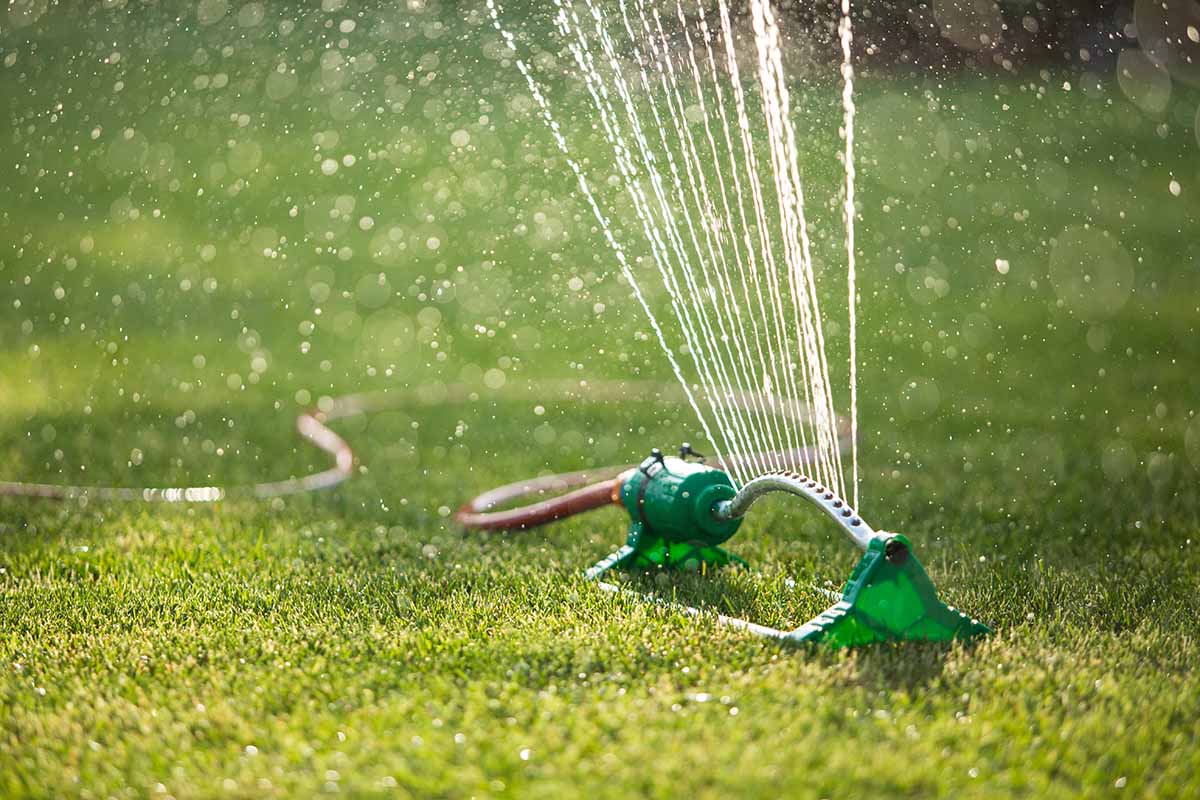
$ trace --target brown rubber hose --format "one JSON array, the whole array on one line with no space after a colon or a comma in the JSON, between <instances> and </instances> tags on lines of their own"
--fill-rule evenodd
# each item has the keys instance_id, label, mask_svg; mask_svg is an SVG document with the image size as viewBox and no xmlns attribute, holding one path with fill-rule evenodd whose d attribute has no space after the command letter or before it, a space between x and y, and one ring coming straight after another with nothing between
<instances>
[{"instance_id":1,"label":"brown rubber hose","mask_svg":"<svg viewBox=\"0 0 1200 800\"><path fill-rule=\"evenodd\" d=\"M320 410L304 411L295 419L299 436L331 457L334 463L326 469L296 478L237 486L119 487L67 485L0 481L0 497L20 497L58 501L129 501L196 504L215 503L234 497L271 498L331 488L348 480L354 473L355 455L346 441L327 426L330 422L393 407L416 396L409 392L383 392L348 395L328 400ZM508 484L483 493L464 504L455 515L455 521L471 530L525 530L619 501L620 486L634 465L625 465L538 477ZM658 400L672 388L654 384L560 381L529 386L540 398L550 389L577 400L629 400L648 387L656 390ZM791 459L810 457L812 448L726 457L726 465L750 464L764 456ZM498 511L487 510L535 495L554 494L566 490L571 491L517 508ZM450 399L457 402L478 398L465 385L453 384L445 388ZM843 426L839 438L847 436Z\"/></svg>"},{"instance_id":2,"label":"brown rubber hose","mask_svg":"<svg viewBox=\"0 0 1200 800\"><path fill-rule=\"evenodd\" d=\"M299 477L228 487L201 485L165 487L122 487L56 484L0 480L0 498L25 498L54 501L143 502L161 504L211 504L234 498L264 499L292 495L335 487L353 477L356 457L348 443L327 425L338 420L401 406L408 403L420 404L419 394L411 389L386 389L378 392L345 395L327 400L320 409L305 410L295 418L295 426L301 438L329 456L333 462L328 468ZM661 384L617 382L589 382L577 380L548 380L527 385L524 392L532 397L561 396L580 402L654 398L661 403L663 394L669 394L675 387ZM480 400L474 387L464 384L447 384L445 388L447 402L462 403Z\"/></svg>"},{"instance_id":3,"label":"brown rubber hose","mask_svg":"<svg viewBox=\"0 0 1200 800\"><path fill-rule=\"evenodd\" d=\"M543 494L577 485L595 477L596 471L542 477L502 486L480 495L464 504L455 515L455 521L467 528L479 530L522 530L538 526L610 504L619 502L619 491L626 473L594 482L560 495L517 508L492 512L485 510L498 505L535 494Z\"/></svg>"},{"instance_id":4,"label":"brown rubber hose","mask_svg":"<svg viewBox=\"0 0 1200 800\"><path fill-rule=\"evenodd\" d=\"M361 396L348 396L334 400L328 413L315 410L302 412L296 419L297 432L306 441L332 457L334 464L327 469L297 478L232 487L205 486L151 487L126 487L86 486L0 481L0 497L21 497L59 501L78 500L121 501L137 501L153 503L215 503L231 497L273 498L334 487L352 477L355 456L347 442L325 424L330 421L363 413L366 406Z\"/></svg>"}]
</instances>

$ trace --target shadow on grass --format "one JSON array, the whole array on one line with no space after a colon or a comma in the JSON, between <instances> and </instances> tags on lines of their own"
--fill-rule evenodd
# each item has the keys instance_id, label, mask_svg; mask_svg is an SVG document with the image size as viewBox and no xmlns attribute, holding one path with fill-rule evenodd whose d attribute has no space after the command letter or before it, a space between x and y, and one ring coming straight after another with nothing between
<instances>
[{"instance_id":1,"label":"shadow on grass","mask_svg":"<svg viewBox=\"0 0 1200 800\"><path fill-rule=\"evenodd\" d=\"M820 645L810 645L800 648L791 648L797 656L814 659L839 675L841 684L858 686L873 691L895 692L923 689L936 682L943 674L949 655L960 648L973 649L977 646L977 640L961 642L914 641L874 644L847 650L836 651Z\"/></svg>"},{"instance_id":2,"label":"shadow on grass","mask_svg":"<svg viewBox=\"0 0 1200 800\"><path fill-rule=\"evenodd\" d=\"M796 629L837 601L802 581L793 582L783 578L770 578L748 570L723 572L712 576L637 575L623 584L624 588L663 602L690 606L708 614L721 614L788 631ZM787 658L804 660L824 669L836 682L876 690L893 691L923 688L942 676L949 654L964 649L975 649L979 640L953 642L915 641L880 643L853 648L835 649L823 644L777 642L780 654Z\"/></svg>"}]
</instances>

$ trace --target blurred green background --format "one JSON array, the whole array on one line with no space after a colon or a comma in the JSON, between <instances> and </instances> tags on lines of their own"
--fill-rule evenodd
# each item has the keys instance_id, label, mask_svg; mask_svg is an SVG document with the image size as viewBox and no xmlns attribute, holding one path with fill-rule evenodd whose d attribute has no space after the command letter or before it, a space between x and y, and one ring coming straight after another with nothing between
<instances>
[{"instance_id":1,"label":"blurred green background","mask_svg":"<svg viewBox=\"0 0 1200 800\"><path fill-rule=\"evenodd\" d=\"M408 3L22 3L0 13L0 175L0 480L138 485L267 481L327 466L293 434L295 413L341 393L387 388L397 407L337 425L362 460L355 480L326 495L189 510L0 500L0 791L34 795L243 794L406 791L414 795L681 793L852 796L873 792L1044 795L1133 789L1147 797L1196 792L1196 491L1200 463L1197 216L1199 92L1130 43L1122 61L947 70L878 63L859 76L859 348L864 512L877 526L906 531L944 593L1000 631L976 650L915 648L843 655L797 653L591 594L577 573L623 538L616 511L503 541L456 530L447 515L472 493L529 474L627 462L699 434L687 408L651 398L586 401L540 381L671 381L665 362L482 4ZM841 582L852 560L841 540L779 501L730 544L766 572L661 585L699 603L775 624L797 624L823 604L783 580ZM836 70L796 43L797 105L832 365L846 357ZM613 169L585 92L559 49L543 6L507 10L633 256L650 255L618 189L602 181Z\"/></svg>"}]
</instances>

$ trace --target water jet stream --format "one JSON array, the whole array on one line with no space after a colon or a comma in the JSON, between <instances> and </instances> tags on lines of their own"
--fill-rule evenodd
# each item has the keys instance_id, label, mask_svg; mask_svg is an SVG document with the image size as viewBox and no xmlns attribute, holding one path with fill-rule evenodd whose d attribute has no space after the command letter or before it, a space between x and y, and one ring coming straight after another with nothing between
<instances>
[{"instance_id":1,"label":"water jet stream","mask_svg":"<svg viewBox=\"0 0 1200 800\"><path fill-rule=\"evenodd\" d=\"M498 0L487 0L491 17L613 251L620 267L718 457L737 484L769 471L799 469L858 502L856 302L853 40L849 0L841 0L839 31L844 185L839 189L845 232L849 343L849 426L851 431L849 477L844 469L821 304L823 279L815 264L792 94L784 68L780 22L769 0L751 0L749 7L753 86L743 83L738 39L727 0L718 0L715 16L683 0L555 0L555 23L591 104L618 177L634 211L667 303L663 319L629 260L554 114L539 76L519 54L515 37L504 27ZM726 459L729 453L760 453L748 462Z\"/></svg>"}]
</instances>

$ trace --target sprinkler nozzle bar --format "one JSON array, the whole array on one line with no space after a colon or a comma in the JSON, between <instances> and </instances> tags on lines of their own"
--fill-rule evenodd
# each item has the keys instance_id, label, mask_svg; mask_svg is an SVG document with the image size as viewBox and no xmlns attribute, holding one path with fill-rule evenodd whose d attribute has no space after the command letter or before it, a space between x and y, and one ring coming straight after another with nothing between
<instances>
[{"instance_id":1,"label":"sprinkler nozzle bar","mask_svg":"<svg viewBox=\"0 0 1200 800\"><path fill-rule=\"evenodd\" d=\"M715 503L711 511L714 518L721 521L743 517L759 497L772 492L784 492L808 499L820 508L837 523L844 533L862 549L866 550L876 533L857 516L852 508L832 490L794 472L782 472L763 475L746 483L733 498Z\"/></svg>"}]
</instances>

